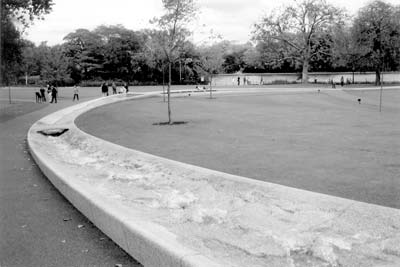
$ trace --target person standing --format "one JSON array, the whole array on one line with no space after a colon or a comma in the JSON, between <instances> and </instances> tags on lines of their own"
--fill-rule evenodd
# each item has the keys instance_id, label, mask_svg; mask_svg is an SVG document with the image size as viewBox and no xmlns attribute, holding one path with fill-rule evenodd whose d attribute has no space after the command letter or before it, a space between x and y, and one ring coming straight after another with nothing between
<instances>
[{"instance_id":1,"label":"person standing","mask_svg":"<svg viewBox=\"0 0 400 267\"><path fill-rule=\"evenodd\" d=\"M341 76L341 87L345 86L344 85L344 78L345 77Z\"/></svg>"},{"instance_id":2,"label":"person standing","mask_svg":"<svg viewBox=\"0 0 400 267\"><path fill-rule=\"evenodd\" d=\"M103 97L108 96L108 87L106 83L107 82L103 82L102 87L101 85L102 95Z\"/></svg>"},{"instance_id":3,"label":"person standing","mask_svg":"<svg viewBox=\"0 0 400 267\"><path fill-rule=\"evenodd\" d=\"M57 96L58 92L56 87L53 85L51 87L51 94L52 98L50 103L53 103L53 100L56 104L57 102Z\"/></svg>"},{"instance_id":4,"label":"person standing","mask_svg":"<svg viewBox=\"0 0 400 267\"><path fill-rule=\"evenodd\" d=\"M73 100L74 102L76 97L77 101L79 101L79 90L77 86L78 85L75 85L73 91L74 95L73 96Z\"/></svg>"},{"instance_id":5,"label":"person standing","mask_svg":"<svg viewBox=\"0 0 400 267\"><path fill-rule=\"evenodd\" d=\"M45 89L44 90L43 86L40 87L40 91L41 97L43 102L46 102Z\"/></svg>"},{"instance_id":6,"label":"person standing","mask_svg":"<svg viewBox=\"0 0 400 267\"><path fill-rule=\"evenodd\" d=\"M113 94L117 94L117 87L114 81L112 84L112 92Z\"/></svg>"},{"instance_id":7,"label":"person standing","mask_svg":"<svg viewBox=\"0 0 400 267\"><path fill-rule=\"evenodd\" d=\"M127 93L129 92L129 87L127 82L125 82L124 86L126 94Z\"/></svg>"},{"instance_id":8,"label":"person standing","mask_svg":"<svg viewBox=\"0 0 400 267\"><path fill-rule=\"evenodd\" d=\"M50 102L51 96L51 85L49 84L47 84L47 95L48 93L49 100Z\"/></svg>"}]
</instances>

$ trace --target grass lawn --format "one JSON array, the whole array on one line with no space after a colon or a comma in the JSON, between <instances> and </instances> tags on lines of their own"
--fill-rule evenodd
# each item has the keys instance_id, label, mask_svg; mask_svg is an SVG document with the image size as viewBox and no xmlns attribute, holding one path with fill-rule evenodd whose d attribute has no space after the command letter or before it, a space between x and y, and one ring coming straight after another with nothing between
<instances>
[{"instance_id":1,"label":"grass lawn","mask_svg":"<svg viewBox=\"0 0 400 267\"><path fill-rule=\"evenodd\" d=\"M384 90L385 104L390 106L380 113L377 111L376 98L378 91L339 92L343 97L336 97L329 92L315 93L303 93L236 95L218 95L216 99L208 100L205 96L172 98L172 112L174 121L188 121L187 125L159 126L152 124L166 120L166 104L159 98L132 101L101 107L81 116L77 121L78 126L85 131L110 141L145 152L213 169L256 179L391 207L400 208L400 106L397 101L400 97L400 90ZM361 94L366 103L358 104L356 100Z\"/></svg>"}]
</instances>

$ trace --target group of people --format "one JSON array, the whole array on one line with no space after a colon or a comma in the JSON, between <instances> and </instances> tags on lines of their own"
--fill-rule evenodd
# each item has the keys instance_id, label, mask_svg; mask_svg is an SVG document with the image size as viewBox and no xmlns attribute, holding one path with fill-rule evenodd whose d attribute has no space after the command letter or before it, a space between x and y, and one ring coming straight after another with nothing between
<instances>
[{"instance_id":1,"label":"group of people","mask_svg":"<svg viewBox=\"0 0 400 267\"><path fill-rule=\"evenodd\" d=\"M48 103L57 103L57 97L58 91L56 86L55 85L47 84L47 94L49 98L52 100ZM36 102L38 103L47 101L46 96L46 90L42 85L40 88L36 90L35 94L36 98Z\"/></svg>"},{"instance_id":2,"label":"group of people","mask_svg":"<svg viewBox=\"0 0 400 267\"><path fill-rule=\"evenodd\" d=\"M38 103L47 101L46 96L46 90L47 92L48 98L52 100L48 103L57 103L57 100L58 90L56 86L51 84L47 84L47 90L42 86L35 91L36 101ZM128 84L126 83L121 87L119 89L117 93L117 87L114 81L111 85L112 90L112 94L121 94L126 93L129 91ZM105 82L104 81L101 87L102 95L103 96L108 96L109 94L109 85ZM76 85L74 85L73 90L73 97L72 101L76 101L75 100L79 101L79 87Z\"/></svg>"},{"instance_id":3,"label":"group of people","mask_svg":"<svg viewBox=\"0 0 400 267\"><path fill-rule=\"evenodd\" d=\"M117 86L115 82L112 82L111 86L112 90L112 94L120 94L127 93L129 92L129 88L127 83L123 83L125 84L123 86L119 88L118 93L117 90ZM102 96L109 96L109 85L105 82L103 82L101 88Z\"/></svg>"},{"instance_id":4,"label":"group of people","mask_svg":"<svg viewBox=\"0 0 400 267\"><path fill-rule=\"evenodd\" d=\"M242 85L249 85L250 83L249 77L248 79L246 76L242 78L244 79L243 80ZM241 77L237 77L236 79L237 83L237 86L240 86L241 84ZM232 83L234 86L235 82L235 78L232 78ZM261 79L260 84L263 84L263 79L261 76Z\"/></svg>"}]
</instances>

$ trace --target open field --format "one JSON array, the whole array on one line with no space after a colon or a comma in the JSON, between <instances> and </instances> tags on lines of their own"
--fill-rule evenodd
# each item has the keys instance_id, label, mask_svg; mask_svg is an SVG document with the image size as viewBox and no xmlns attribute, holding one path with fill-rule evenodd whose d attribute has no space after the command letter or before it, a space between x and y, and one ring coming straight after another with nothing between
<instances>
[{"instance_id":1,"label":"open field","mask_svg":"<svg viewBox=\"0 0 400 267\"><path fill-rule=\"evenodd\" d=\"M400 126L399 122L400 108L399 104L400 90L384 90L384 109L382 113L377 112L377 90L343 92L339 90L316 93L271 93L259 92L247 95L237 94L217 95L216 99L207 99L205 95L194 97L187 96L173 99L172 104L173 121L187 121L187 124L172 126L156 126L152 124L166 120L166 105L160 97L111 105L94 110L78 118L77 123L80 128L94 135L131 148L169 158L213 169L275 183L372 203L393 207L400 208ZM363 100L361 105L355 100L361 96Z\"/></svg>"},{"instance_id":2,"label":"open field","mask_svg":"<svg viewBox=\"0 0 400 267\"><path fill-rule=\"evenodd\" d=\"M325 84L309 84L305 85L299 84L288 84L284 85L257 85L233 87L223 86L217 87L217 90L244 90L253 88L259 90L282 89L282 91L289 89L309 88L322 89L328 89L332 86ZM10 87L11 97L14 102L19 101L35 102L35 97L34 92L39 87L28 87L21 86L17 87ZM101 97L101 90L97 87L80 87L79 93L81 101L90 99L94 97ZM72 101L73 95L73 87L59 87L59 101ZM129 89L134 92L143 92L160 91L164 90L162 86L130 86ZM9 92L8 87L0 87L0 105L2 106L8 102L9 98ZM353 85L347 85L343 87L343 89L359 88L374 88L374 86L370 84L357 84ZM172 90L189 89L194 89L196 85L173 85ZM339 85L336 89L342 89Z\"/></svg>"}]
</instances>

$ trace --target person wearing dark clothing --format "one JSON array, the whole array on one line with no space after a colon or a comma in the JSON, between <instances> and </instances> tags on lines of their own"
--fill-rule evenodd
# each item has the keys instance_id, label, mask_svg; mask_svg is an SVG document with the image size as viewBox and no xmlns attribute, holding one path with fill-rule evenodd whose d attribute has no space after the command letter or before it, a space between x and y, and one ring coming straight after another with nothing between
<instances>
[{"instance_id":1,"label":"person wearing dark clothing","mask_svg":"<svg viewBox=\"0 0 400 267\"><path fill-rule=\"evenodd\" d=\"M41 97L43 102L46 102L45 90L42 86L40 89L40 91Z\"/></svg>"},{"instance_id":2,"label":"person wearing dark clothing","mask_svg":"<svg viewBox=\"0 0 400 267\"><path fill-rule=\"evenodd\" d=\"M238 77L237 80L237 84L239 87L240 83L240 77Z\"/></svg>"},{"instance_id":3,"label":"person wearing dark clothing","mask_svg":"<svg viewBox=\"0 0 400 267\"><path fill-rule=\"evenodd\" d=\"M108 87L106 83L104 82L102 85L101 89L102 91L102 96L108 96Z\"/></svg>"},{"instance_id":4,"label":"person wearing dark clothing","mask_svg":"<svg viewBox=\"0 0 400 267\"><path fill-rule=\"evenodd\" d=\"M53 103L53 100L56 104L57 102L57 96L58 92L55 86L52 86L51 93L52 98L50 103Z\"/></svg>"},{"instance_id":5,"label":"person wearing dark clothing","mask_svg":"<svg viewBox=\"0 0 400 267\"><path fill-rule=\"evenodd\" d=\"M74 95L73 96L73 100L74 102L76 98L78 102L79 100L79 90L77 86L78 85L75 85L73 91Z\"/></svg>"},{"instance_id":6,"label":"person wearing dark clothing","mask_svg":"<svg viewBox=\"0 0 400 267\"><path fill-rule=\"evenodd\" d=\"M341 80L341 85L343 88L344 84L344 77L342 75Z\"/></svg>"},{"instance_id":7,"label":"person wearing dark clothing","mask_svg":"<svg viewBox=\"0 0 400 267\"><path fill-rule=\"evenodd\" d=\"M129 91L128 83L125 83L124 87L126 91L127 94Z\"/></svg>"}]
</instances>

